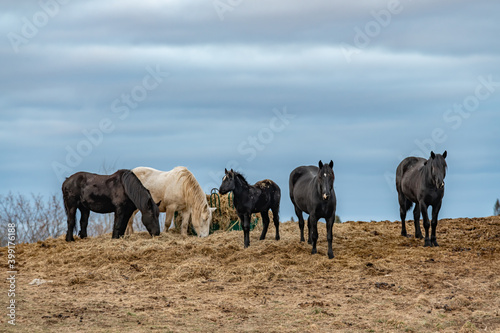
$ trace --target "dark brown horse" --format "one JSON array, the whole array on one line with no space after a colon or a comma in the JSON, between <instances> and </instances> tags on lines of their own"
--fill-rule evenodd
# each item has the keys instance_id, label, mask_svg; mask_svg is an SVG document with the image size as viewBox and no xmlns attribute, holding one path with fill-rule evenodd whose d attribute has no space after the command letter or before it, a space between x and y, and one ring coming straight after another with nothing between
<instances>
[{"instance_id":1,"label":"dark brown horse","mask_svg":"<svg viewBox=\"0 0 500 333\"><path fill-rule=\"evenodd\" d=\"M101 213L114 213L114 222L112 238L118 238L124 234L129 218L137 208L142 212L142 221L151 236L160 234L159 220L159 210L148 191L130 170L119 170L111 175L101 175L84 172L78 172L69 177L63 182L62 189L65 208L68 220L68 228L65 241L74 241L73 233L76 223L76 210L79 209L81 214L80 223L81 229L79 235L82 239L87 237L87 228L90 211Z\"/></svg>"},{"instance_id":2,"label":"dark brown horse","mask_svg":"<svg viewBox=\"0 0 500 333\"><path fill-rule=\"evenodd\" d=\"M431 156L428 160L416 157L407 157L398 166L396 172L396 185L398 196L402 226L401 235L406 237L407 233L405 223L406 214L415 202L415 207L413 211L414 216L415 234L416 238L423 239L420 227L420 213L422 214L425 233L425 239L424 246L438 246L436 239L436 231L438 220L438 214L442 204L442 199L444 195L444 179L446 175L447 164L445 160L447 156L446 150L442 155L431 152ZM428 206L432 206L432 223L429 222L428 211ZM431 226L431 234L429 238L429 226Z\"/></svg>"},{"instance_id":3,"label":"dark brown horse","mask_svg":"<svg viewBox=\"0 0 500 333\"><path fill-rule=\"evenodd\" d=\"M240 173L230 170L225 169L225 175L219 190L222 195L232 191L234 195L234 205L243 228L244 234L244 247L247 248L250 244L249 231L250 233L250 214L260 212L263 222L263 228L260 240L265 239L270 220L268 215L270 208L273 214L273 219L276 230L275 240L280 240L279 231L279 208L281 195L281 191L278 185L273 181L268 179L257 182L255 185L250 185Z\"/></svg>"}]
</instances>

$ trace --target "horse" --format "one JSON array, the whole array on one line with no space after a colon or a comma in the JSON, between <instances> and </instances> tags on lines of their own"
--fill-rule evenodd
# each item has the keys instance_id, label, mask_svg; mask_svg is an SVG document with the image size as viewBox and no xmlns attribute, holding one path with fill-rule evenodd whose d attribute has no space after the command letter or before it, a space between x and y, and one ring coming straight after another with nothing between
<instances>
[{"instance_id":1,"label":"horse","mask_svg":"<svg viewBox=\"0 0 500 333\"><path fill-rule=\"evenodd\" d=\"M248 183L242 174L234 171L225 169L225 173L218 193L225 194L232 191L234 196L234 205L244 232L244 247L247 248L250 246L250 215L253 213L260 213L263 221L263 229L259 240L264 240L266 236L270 220L269 215L269 209L273 214L273 219L276 231L275 239L280 240L279 229L279 210L281 195L281 191L278 185L271 180L267 179L259 181L252 186Z\"/></svg>"},{"instance_id":2,"label":"horse","mask_svg":"<svg viewBox=\"0 0 500 333\"><path fill-rule=\"evenodd\" d=\"M142 221L151 236L158 236L160 232L158 217L159 211L148 190L143 186L138 178L129 170L122 169L111 175L101 175L85 172L79 172L72 175L63 182L62 187L64 205L67 217L68 230L66 236L66 241L74 241L73 232L76 225L76 210L80 210L81 215L80 222L81 229L79 235L82 239L87 237L87 228L90 211L104 214L114 212L114 222L112 236L113 240L123 236L129 219L133 212L138 208L142 213Z\"/></svg>"},{"instance_id":3,"label":"horse","mask_svg":"<svg viewBox=\"0 0 500 333\"><path fill-rule=\"evenodd\" d=\"M318 237L317 227L317 223L320 218L324 218L326 222L328 246L328 256L330 260L334 257L332 246L333 235L332 230L335 219L336 208L337 202L333 185L335 177L333 170L333 160L328 164L323 164L320 160L317 166L302 166L298 167L291 172L289 180L289 189L290 197L295 209L295 212L299 220L300 236L300 242L305 241L304 236L304 225L303 212L309 213L308 222L308 243L312 245L312 255L317 253L316 245Z\"/></svg>"},{"instance_id":4,"label":"horse","mask_svg":"<svg viewBox=\"0 0 500 333\"><path fill-rule=\"evenodd\" d=\"M159 207L160 212L166 212L165 225L165 232L169 230L175 212L179 212L182 218L181 235L187 235L187 230L190 219L196 232L199 237L205 237L209 235L209 230L212 219L212 212L217 208L211 208L207 201L206 195L193 174L185 167L179 166L169 171L162 171L147 167L138 167L131 170L140 179L143 184L151 193L154 200L162 201ZM128 223L127 234L133 233L133 225L134 213Z\"/></svg>"},{"instance_id":5,"label":"horse","mask_svg":"<svg viewBox=\"0 0 500 333\"><path fill-rule=\"evenodd\" d=\"M413 157L406 157L398 166L396 172L396 188L398 193L398 197L402 227L401 235L406 237L407 233L405 224L405 220L407 212L415 202L414 214L415 238L423 239L420 227L420 213L422 214L425 233L424 247L439 246L436 240L436 231L438 220L438 214L441 207L445 184L444 179L446 175L447 164L445 160L447 156L447 150L442 154L435 154L432 150L429 160L423 158ZM429 224L428 210L428 206L432 206L432 222ZM429 239L429 228L430 224L432 231Z\"/></svg>"}]
</instances>

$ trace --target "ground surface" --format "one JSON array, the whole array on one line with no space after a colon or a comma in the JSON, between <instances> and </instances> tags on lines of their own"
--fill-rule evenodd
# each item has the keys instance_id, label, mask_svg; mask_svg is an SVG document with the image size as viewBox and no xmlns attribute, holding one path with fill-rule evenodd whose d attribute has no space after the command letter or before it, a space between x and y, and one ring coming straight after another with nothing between
<instances>
[{"instance_id":1,"label":"ground surface","mask_svg":"<svg viewBox=\"0 0 500 333\"><path fill-rule=\"evenodd\" d=\"M281 225L281 241L274 241L274 227L270 226L266 241L258 241L259 230L251 231L251 248L243 249L242 231L215 234L203 239L186 237L170 232L152 240L143 232L121 240L111 240L110 235L67 243L62 238L31 244L18 245L15 252L19 261L16 292L17 308L17 327L10 327L4 314L0 318L0 331L27 332L316 332L500 332L500 217L441 220L438 227L439 248L423 248L423 240L400 237L400 223L384 222L350 222L334 225L334 260L328 260L325 226L321 224L317 255L310 255L311 245L300 243L298 223L287 222ZM1 273L7 275L7 248L0 248ZM2 274L0 302L6 304L8 286ZM36 278L50 281L38 286L28 284ZM408 233L414 233L413 224L408 222Z\"/></svg>"}]
</instances>

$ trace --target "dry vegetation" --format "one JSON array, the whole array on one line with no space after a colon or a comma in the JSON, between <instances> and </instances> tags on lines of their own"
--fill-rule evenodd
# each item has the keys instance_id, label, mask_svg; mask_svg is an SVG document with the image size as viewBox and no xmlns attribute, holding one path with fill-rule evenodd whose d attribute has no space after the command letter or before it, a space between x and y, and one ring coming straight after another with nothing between
<instances>
[{"instance_id":1,"label":"dry vegetation","mask_svg":"<svg viewBox=\"0 0 500 333\"><path fill-rule=\"evenodd\" d=\"M441 220L438 229L439 248L423 248L423 241L400 237L400 224L388 222L349 222L334 225L334 260L328 260L326 254L327 245L324 225L320 225L319 255L310 256L310 245L299 242L299 229L297 223L288 222L281 225L281 241L274 241L274 226L270 226L266 241L258 241L259 229L251 232L251 247L244 250L242 231L217 232L207 238L183 237L172 230L152 240L146 233L137 233L125 239L111 240L109 234L68 244L61 238L20 245L16 249L19 261L17 326L13 329L6 324L6 316L1 316L1 327L16 332L122 332L131 331L160 332L333 332L500 332L500 216L488 218ZM2 273L6 271L6 248L0 248ZM28 284L36 278L50 281L38 286ZM1 292L1 304L6 304L7 292ZM2 276L3 291L7 284ZM413 226L409 223L408 231L413 232Z\"/></svg>"}]
</instances>

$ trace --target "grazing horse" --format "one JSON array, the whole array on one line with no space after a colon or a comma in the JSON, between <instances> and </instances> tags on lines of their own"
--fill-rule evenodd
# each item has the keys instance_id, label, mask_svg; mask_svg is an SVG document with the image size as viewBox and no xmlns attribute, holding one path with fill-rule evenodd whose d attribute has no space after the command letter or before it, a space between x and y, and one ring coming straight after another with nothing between
<instances>
[{"instance_id":1,"label":"grazing horse","mask_svg":"<svg viewBox=\"0 0 500 333\"><path fill-rule=\"evenodd\" d=\"M330 260L334 257L333 253L332 244L333 237L332 230L335 219L336 207L337 203L333 185L335 177L333 170L333 160L328 164L323 164L320 160L318 166L302 166L298 167L291 172L289 180L289 187L290 197L295 209L296 214L299 220L300 236L300 242L305 241L304 236L304 225L303 212L309 213L308 222L308 243L312 244L312 255L317 253L316 245L318 237L317 227L317 223L320 218L325 218L326 222L328 246L328 256Z\"/></svg>"},{"instance_id":2,"label":"grazing horse","mask_svg":"<svg viewBox=\"0 0 500 333\"><path fill-rule=\"evenodd\" d=\"M208 204L206 196L203 190L194 176L187 168L180 166L168 171L161 171L147 167L138 167L131 170L141 181L146 188L150 191L152 196L155 201L160 201L159 210L166 213L165 224L165 232L169 230L175 212L179 212L182 216L181 235L187 235L187 230L190 219L196 232L199 237L205 237L209 235L209 231L212 218L212 212L217 208L211 208ZM128 222L127 234L133 233L133 225L134 213Z\"/></svg>"},{"instance_id":3,"label":"grazing horse","mask_svg":"<svg viewBox=\"0 0 500 333\"><path fill-rule=\"evenodd\" d=\"M279 229L279 208L281 196L281 191L278 185L271 180L267 179L258 182L254 185L250 185L241 174L232 170L228 171L225 168L225 173L218 193L225 194L232 191L234 195L234 206L237 212L244 234L244 247L247 248L250 244L250 215L253 213L260 213L263 221L263 229L259 240L264 240L267 232L270 220L269 217L269 208L273 214L273 219L276 231L275 239L280 240Z\"/></svg>"},{"instance_id":4,"label":"grazing horse","mask_svg":"<svg viewBox=\"0 0 500 333\"><path fill-rule=\"evenodd\" d=\"M112 238L118 238L124 235L127 222L134 211L138 208L142 214L142 221L150 234L156 236L160 234L159 221L159 211L148 190L144 187L136 176L129 170L119 170L111 175L101 175L84 172L78 172L67 178L62 185L64 205L67 216L68 228L65 241L74 241L73 233L76 223L76 210L79 209L81 214L80 223L81 229L79 235L82 239L87 237L87 228L90 211L106 214L114 212L114 222Z\"/></svg>"},{"instance_id":5,"label":"grazing horse","mask_svg":"<svg viewBox=\"0 0 500 333\"><path fill-rule=\"evenodd\" d=\"M414 214L415 238L423 239L420 227L420 213L422 213L424 229L425 229L425 241L424 246L438 246L436 239L436 229L438 221L438 214L442 204L442 199L444 195L444 179L446 175L447 164L445 160L447 156L446 150L442 155L432 152L429 159L410 157L405 158L398 166L396 172L396 186L400 208L400 213L402 225L401 235L406 237L407 233L405 223L406 214L415 202ZM432 206L431 235L429 239L429 227L428 206Z\"/></svg>"}]
</instances>

